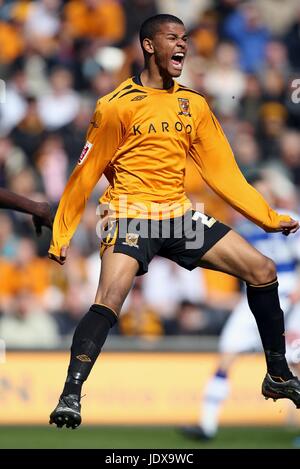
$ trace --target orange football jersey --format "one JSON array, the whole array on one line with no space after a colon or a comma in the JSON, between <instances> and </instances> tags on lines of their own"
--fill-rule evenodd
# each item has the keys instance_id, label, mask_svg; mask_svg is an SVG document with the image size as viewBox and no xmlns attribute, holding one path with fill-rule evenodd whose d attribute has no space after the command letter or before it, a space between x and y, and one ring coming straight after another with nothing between
<instances>
[{"instance_id":1,"label":"orange football jersey","mask_svg":"<svg viewBox=\"0 0 300 469\"><path fill-rule=\"evenodd\" d=\"M87 133L87 140L78 162L65 188L54 222L52 243L49 252L59 256L62 245L68 245L78 225L87 200L93 188L104 172L110 184L100 202L109 203L117 217L134 216L160 219L180 216L192 206L184 191L184 180L187 154L192 157L200 173L209 186L233 207L260 226L271 229L279 226L280 220L290 220L271 209L260 194L245 180L236 163L229 144L219 124L202 95L175 82L173 87L167 90L155 89L143 86L135 79L131 78L124 82L113 92L100 99L97 103L95 112Z\"/></svg>"}]
</instances>

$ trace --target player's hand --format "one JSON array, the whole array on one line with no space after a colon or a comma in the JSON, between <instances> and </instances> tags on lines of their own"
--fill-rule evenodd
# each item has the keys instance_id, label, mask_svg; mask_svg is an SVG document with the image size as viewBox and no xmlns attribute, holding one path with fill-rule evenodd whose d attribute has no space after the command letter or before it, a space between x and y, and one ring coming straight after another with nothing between
<instances>
[{"instance_id":1,"label":"player's hand","mask_svg":"<svg viewBox=\"0 0 300 469\"><path fill-rule=\"evenodd\" d=\"M295 233L298 231L299 227L299 222L295 220L291 219L290 221L281 221L280 224L280 231L286 236L287 236L291 233Z\"/></svg>"},{"instance_id":2,"label":"player's hand","mask_svg":"<svg viewBox=\"0 0 300 469\"><path fill-rule=\"evenodd\" d=\"M42 227L44 226L50 229L51 231L53 224L53 217L51 213L50 205L45 202L41 202L43 203L39 203L39 209L38 214L33 215L32 218L35 229L37 236L41 236L42 232Z\"/></svg>"},{"instance_id":3,"label":"player's hand","mask_svg":"<svg viewBox=\"0 0 300 469\"><path fill-rule=\"evenodd\" d=\"M51 253L48 254L48 257L53 260L57 262L61 265L63 265L66 261L67 256L68 246L62 246L60 253L60 256L57 256Z\"/></svg>"}]
</instances>

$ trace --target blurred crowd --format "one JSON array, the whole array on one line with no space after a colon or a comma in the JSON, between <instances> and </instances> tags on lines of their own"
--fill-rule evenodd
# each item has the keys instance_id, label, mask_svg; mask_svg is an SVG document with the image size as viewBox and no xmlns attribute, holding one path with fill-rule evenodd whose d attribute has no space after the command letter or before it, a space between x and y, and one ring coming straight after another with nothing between
<instances>
[{"instance_id":1,"label":"blurred crowd","mask_svg":"<svg viewBox=\"0 0 300 469\"><path fill-rule=\"evenodd\" d=\"M298 0L47 0L0 0L0 78L5 81L6 91L0 97L0 185L36 200L48 200L55 211L67 179L78 158L85 141L85 133L97 99L111 91L124 79L141 71L143 58L138 39L139 25L148 17L157 13L172 13L184 20L189 33L190 50L180 82L204 94L217 115L233 148L238 164L246 177L255 170L266 170L273 183L282 207L298 211L300 179L300 5ZM99 240L96 233L98 199L108 183L103 177L95 189L73 241L68 260L64 268L46 259L51 234L45 232L41 238L35 238L29 216L4 211L0 212L0 337L4 338L8 347L58 347L68 342L79 319L91 304L97 286L100 267L99 254ZM137 281L124 306L122 317L113 333L151 338L167 334L217 334L239 296L240 285L236 279L214 272L197 270L190 273L165 260L157 258L150 265L149 273ZM186 190L194 202L203 201L206 212L233 226L238 226L240 218L216 195L209 190L194 171L192 160L187 162Z\"/></svg>"}]
</instances>

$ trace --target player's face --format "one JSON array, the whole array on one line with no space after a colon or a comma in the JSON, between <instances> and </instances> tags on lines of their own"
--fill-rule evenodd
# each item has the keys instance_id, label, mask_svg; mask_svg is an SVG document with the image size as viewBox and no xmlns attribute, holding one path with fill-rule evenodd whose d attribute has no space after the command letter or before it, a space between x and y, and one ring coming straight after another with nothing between
<instances>
[{"instance_id":1,"label":"player's face","mask_svg":"<svg viewBox=\"0 0 300 469\"><path fill-rule=\"evenodd\" d=\"M152 41L154 55L157 66L172 77L179 77L181 74L185 57L187 50L187 34L183 25L175 23L166 23L161 25L159 30L155 35Z\"/></svg>"}]
</instances>

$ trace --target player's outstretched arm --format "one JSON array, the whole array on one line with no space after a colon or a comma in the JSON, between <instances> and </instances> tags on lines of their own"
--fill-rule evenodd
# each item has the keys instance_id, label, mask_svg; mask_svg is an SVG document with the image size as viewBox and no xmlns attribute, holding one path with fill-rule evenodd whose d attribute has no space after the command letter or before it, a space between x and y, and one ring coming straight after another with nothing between
<instances>
[{"instance_id":1,"label":"player's outstretched arm","mask_svg":"<svg viewBox=\"0 0 300 469\"><path fill-rule=\"evenodd\" d=\"M50 207L48 203L44 202L37 202L15 193L3 188L0 188L0 208L5 209L9 209L32 215L34 227L36 232L38 236L41 235L43 226L52 229L53 219Z\"/></svg>"},{"instance_id":2,"label":"player's outstretched arm","mask_svg":"<svg viewBox=\"0 0 300 469\"><path fill-rule=\"evenodd\" d=\"M117 110L107 103L101 104L98 102L93 118L88 130L86 143L76 166L71 175L62 195L55 218L53 228L53 235L49 251L49 257L63 265L66 259L66 250L75 231L79 223L87 201L94 187L102 175L106 167L114 155L122 139L122 126Z\"/></svg>"},{"instance_id":3,"label":"player's outstretched arm","mask_svg":"<svg viewBox=\"0 0 300 469\"><path fill-rule=\"evenodd\" d=\"M292 233L298 230L300 224L288 215L279 214L271 208L259 192L246 181L237 164L230 146L217 119L215 118L205 100L203 100L203 107L200 120L197 129L197 136L190 151L190 154L197 166L203 178L212 189L234 208L266 231L271 232L282 232L286 234Z\"/></svg>"}]
</instances>

